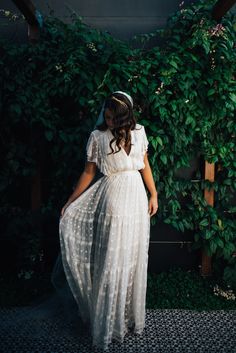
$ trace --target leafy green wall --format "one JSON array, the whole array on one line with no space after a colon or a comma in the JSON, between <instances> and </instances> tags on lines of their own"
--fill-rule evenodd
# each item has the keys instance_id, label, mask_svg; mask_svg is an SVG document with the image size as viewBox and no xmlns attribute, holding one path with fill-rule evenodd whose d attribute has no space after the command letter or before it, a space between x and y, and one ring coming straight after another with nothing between
<instances>
[{"instance_id":1,"label":"leafy green wall","mask_svg":"<svg viewBox=\"0 0 236 353\"><path fill-rule=\"evenodd\" d=\"M181 231L193 230L195 239L194 248L204 247L209 253L226 260L225 276L232 279L234 274L236 245L235 236L236 226L235 217L236 161L235 132L236 84L235 19L232 14L226 15L218 25L211 17L211 11L215 1L200 1L196 4L180 8L168 21L165 29L146 34L140 37L144 47L137 49L125 42L114 38L107 33L89 27L82 22L80 18L73 15L72 23L66 24L54 17L47 17L40 40L36 45L28 44L16 45L1 41L0 58L1 164L0 184L1 204L1 220L4 225L3 237L19 247L19 242L24 250L18 251L17 271L24 264L24 269L33 268L40 261L39 254L44 232L36 227L42 217L59 217L60 210L76 182L85 162L85 146L88 136L96 121L104 97L113 90L122 89L131 94L135 102L135 113L139 122L145 125L150 144L149 157L159 195L159 211L151 224L160 219ZM201 156L205 160L216 163L216 177L214 182L205 181L199 170L196 174L197 182L176 177L176 170L189 166L189 161L196 156ZM44 190L42 208L36 212L30 211L30 180L37 170L37 161L41 161ZM215 207L207 206L203 192L206 187L215 188ZM145 49L152 38L159 38L163 45ZM182 205L179 201L179 195L186 201ZM36 219L32 225L32 214Z\"/></svg>"}]
</instances>

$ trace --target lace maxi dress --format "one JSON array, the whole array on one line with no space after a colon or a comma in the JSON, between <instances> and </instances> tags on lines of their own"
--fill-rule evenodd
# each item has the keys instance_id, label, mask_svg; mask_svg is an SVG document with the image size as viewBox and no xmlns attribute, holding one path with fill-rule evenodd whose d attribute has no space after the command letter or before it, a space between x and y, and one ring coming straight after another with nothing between
<instances>
[{"instance_id":1,"label":"lace maxi dress","mask_svg":"<svg viewBox=\"0 0 236 353\"><path fill-rule=\"evenodd\" d=\"M82 320L90 325L92 344L105 350L113 339L123 342L124 337L129 328L133 327L133 332L141 334L145 326L145 307L150 226L150 216L148 212L148 200L142 177L139 170L144 168L144 155L148 148L148 142L144 126L136 123L136 129L131 131L131 140L132 146L129 156L123 148L116 154L107 155L110 150L109 143L113 136L111 130L102 131L96 130L92 131L88 139L86 148L88 161L95 162L99 169L104 175L93 184L68 206L60 220L59 229L62 260L67 280L78 306L78 313ZM113 148L117 150L114 141Z\"/></svg>"}]
</instances>

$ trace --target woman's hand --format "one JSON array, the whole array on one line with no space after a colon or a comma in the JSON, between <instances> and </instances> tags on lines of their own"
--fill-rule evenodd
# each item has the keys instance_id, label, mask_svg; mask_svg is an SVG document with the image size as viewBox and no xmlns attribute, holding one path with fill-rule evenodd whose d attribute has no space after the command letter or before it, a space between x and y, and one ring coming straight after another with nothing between
<instances>
[{"instance_id":1,"label":"woman's hand","mask_svg":"<svg viewBox=\"0 0 236 353\"><path fill-rule=\"evenodd\" d=\"M145 166L144 168L140 170L140 172L145 183L149 191L151 196L150 197L148 205L148 212L150 215L150 217L154 215L157 211L158 207L158 193L156 189L152 173L148 158L147 152L146 150L144 157L144 162Z\"/></svg>"},{"instance_id":2,"label":"woman's hand","mask_svg":"<svg viewBox=\"0 0 236 353\"><path fill-rule=\"evenodd\" d=\"M157 195L152 195L149 200L148 208L148 212L149 212L151 218L157 211L158 209L158 202Z\"/></svg>"},{"instance_id":3,"label":"woman's hand","mask_svg":"<svg viewBox=\"0 0 236 353\"><path fill-rule=\"evenodd\" d=\"M66 209L70 204L72 202L67 202L63 207L61 211L61 218L63 216Z\"/></svg>"}]
</instances>

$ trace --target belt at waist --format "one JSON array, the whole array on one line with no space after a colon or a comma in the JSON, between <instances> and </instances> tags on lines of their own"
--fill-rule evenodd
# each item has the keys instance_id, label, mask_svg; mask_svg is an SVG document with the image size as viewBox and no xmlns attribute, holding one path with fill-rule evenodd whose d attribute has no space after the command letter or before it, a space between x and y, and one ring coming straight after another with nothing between
<instances>
[{"instance_id":1,"label":"belt at waist","mask_svg":"<svg viewBox=\"0 0 236 353\"><path fill-rule=\"evenodd\" d=\"M120 170L122 171L113 172L107 175L104 176L111 176L119 174L134 174L134 173L136 174L140 174L138 170Z\"/></svg>"}]
</instances>

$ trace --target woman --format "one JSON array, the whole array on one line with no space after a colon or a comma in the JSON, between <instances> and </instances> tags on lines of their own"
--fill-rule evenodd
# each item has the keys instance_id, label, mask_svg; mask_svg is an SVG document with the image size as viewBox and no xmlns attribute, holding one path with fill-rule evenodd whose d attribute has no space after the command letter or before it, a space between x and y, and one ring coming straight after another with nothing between
<instances>
[{"instance_id":1,"label":"woman","mask_svg":"<svg viewBox=\"0 0 236 353\"><path fill-rule=\"evenodd\" d=\"M93 345L106 349L113 338L122 342L128 328L133 328L133 333L142 333L145 325L145 309L148 255L150 227L150 217L157 213L158 203L158 197L147 155L148 143L144 126L137 123L133 113L133 100L126 92L116 91L105 99L97 124L97 128L89 136L86 148L87 156L86 164L75 189L62 209L59 230L62 260L67 280L73 295L78 305L78 310L82 320L90 326L93 341ZM97 166L104 175L88 188L94 178ZM150 193L148 201L143 179Z\"/></svg>"}]
</instances>

